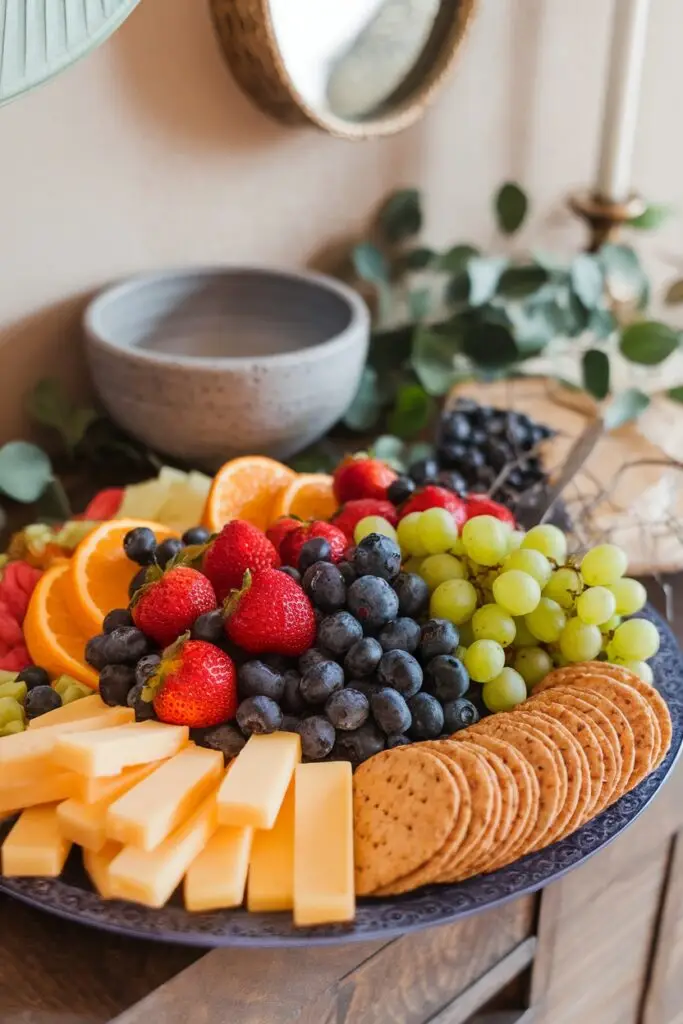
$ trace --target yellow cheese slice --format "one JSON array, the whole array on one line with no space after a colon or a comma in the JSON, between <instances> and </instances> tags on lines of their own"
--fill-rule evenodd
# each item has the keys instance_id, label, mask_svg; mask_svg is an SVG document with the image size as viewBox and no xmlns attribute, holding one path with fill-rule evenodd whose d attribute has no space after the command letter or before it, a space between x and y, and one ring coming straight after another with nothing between
<instances>
[{"instance_id":1,"label":"yellow cheese slice","mask_svg":"<svg viewBox=\"0 0 683 1024\"><path fill-rule=\"evenodd\" d=\"M186 910L193 912L205 912L239 906L243 901L253 834L253 829L224 826L218 828L202 851L189 867L184 884L184 897Z\"/></svg>"},{"instance_id":2,"label":"yellow cheese slice","mask_svg":"<svg viewBox=\"0 0 683 1024\"><path fill-rule=\"evenodd\" d=\"M80 795L81 787L80 777L74 773L60 770L51 767L44 776L26 780L20 777L17 781L12 776L0 785L0 815L7 815L33 806L67 800Z\"/></svg>"},{"instance_id":3,"label":"yellow cheese slice","mask_svg":"<svg viewBox=\"0 0 683 1024\"><path fill-rule=\"evenodd\" d=\"M352 777L350 762L340 762L300 764L296 769L295 782L294 921L296 925L305 926L351 921L355 913L353 846Z\"/></svg>"},{"instance_id":4,"label":"yellow cheese slice","mask_svg":"<svg viewBox=\"0 0 683 1024\"><path fill-rule=\"evenodd\" d=\"M114 899L109 880L109 869L112 862L121 851L121 847L117 844L109 842L97 852L87 849L83 849L83 862L86 871L94 888L103 899Z\"/></svg>"},{"instance_id":5,"label":"yellow cheese slice","mask_svg":"<svg viewBox=\"0 0 683 1024\"><path fill-rule=\"evenodd\" d=\"M111 708L103 702L99 694L94 694L75 701L39 716L29 721L29 730L40 729L54 725L93 717L98 714L111 710Z\"/></svg>"},{"instance_id":6,"label":"yellow cheese slice","mask_svg":"<svg viewBox=\"0 0 683 1024\"><path fill-rule=\"evenodd\" d=\"M21 815L7 837L2 847L2 874L8 877L31 877L35 876L56 877L61 873L72 845L61 834L58 824L55 805L28 808Z\"/></svg>"},{"instance_id":7,"label":"yellow cheese slice","mask_svg":"<svg viewBox=\"0 0 683 1024\"><path fill-rule=\"evenodd\" d=\"M190 744L173 757L168 760L151 775L112 804L107 813L107 837L124 845L132 845L148 851L158 846L198 805L211 792L215 790L224 772L224 761L222 753Z\"/></svg>"},{"instance_id":8,"label":"yellow cheese slice","mask_svg":"<svg viewBox=\"0 0 683 1024\"><path fill-rule=\"evenodd\" d=\"M205 846L217 827L216 797L214 792L186 822L153 851L144 851L135 847L126 847L113 859L108 872L110 891L114 897L158 908L166 904L182 880L189 867Z\"/></svg>"},{"instance_id":9,"label":"yellow cheese slice","mask_svg":"<svg viewBox=\"0 0 683 1024\"><path fill-rule=\"evenodd\" d=\"M232 763L218 794L219 824L266 829L272 829L297 764L301 758L301 747L299 734L281 732L266 735L252 735L245 746Z\"/></svg>"},{"instance_id":10,"label":"yellow cheese slice","mask_svg":"<svg viewBox=\"0 0 683 1024\"><path fill-rule=\"evenodd\" d=\"M294 858L294 783L292 779L272 830L255 830L252 846L247 887L247 906L249 911L256 912L287 911L293 908Z\"/></svg>"},{"instance_id":11,"label":"yellow cheese slice","mask_svg":"<svg viewBox=\"0 0 683 1024\"><path fill-rule=\"evenodd\" d=\"M165 762L161 760L144 765L133 766L122 770L120 774L108 777L91 778L79 775L81 782L81 791L78 798L87 804L94 804L103 801L112 801L116 799L131 787L127 784L127 779L134 779L136 784Z\"/></svg>"},{"instance_id":12,"label":"yellow cheese slice","mask_svg":"<svg viewBox=\"0 0 683 1024\"><path fill-rule=\"evenodd\" d=\"M115 778L106 780L110 791L98 802L87 803L77 798L66 799L57 807L57 815L62 833L66 838L86 849L96 852L102 849L107 841L106 824L108 811L113 802L140 783L158 768L158 762L128 769ZM78 781L83 778L73 773L67 773Z\"/></svg>"},{"instance_id":13,"label":"yellow cheese slice","mask_svg":"<svg viewBox=\"0 0 683 1024\"><path fill-rule=\"evenodd\" d=\"M0 777L16 769L37 770L37 762L43 762L52 754L57 743L61 737L75 733L102 730L129 723L134 719L134 711L130 708L111 708L106 712L86 719L76 720L36 730L29 729L24 732L0 739Z\"/></svg>"},{"instance_id":14,"label":"yellow cheese slice","mask_svg":"<svg viewBox=\"0 0 683 1024\"><path fill-rule=\"evenodd\" d=\"M56 743L53 754L53 762L88 777L94 778L118 775L124 768L172 757L188 742L189 730L186 726L174 726L155 721L147 721L117 728L99 729L101 731L62 736Z\"/></svg>"}]
</instances>

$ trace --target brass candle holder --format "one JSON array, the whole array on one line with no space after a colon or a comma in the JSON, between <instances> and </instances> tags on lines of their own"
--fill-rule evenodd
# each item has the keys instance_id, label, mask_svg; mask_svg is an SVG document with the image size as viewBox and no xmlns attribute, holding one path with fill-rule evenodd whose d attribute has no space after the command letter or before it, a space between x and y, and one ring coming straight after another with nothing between
<instances>
[{"instance_id":1,"label":"brass candle holder","mask_svg":"<svg viewBox=\"0 0 683 1024\"><path fill-rule=\"evenodd\" d=\"M610 202L593 193L583 192L571 195L568 202L571 210L588 224L589 232L588 252L596 252L604 243L616 241L623 226L643 213L646 208L645 199L634 193L623 203Z\"/></svg>"}]
</instances>

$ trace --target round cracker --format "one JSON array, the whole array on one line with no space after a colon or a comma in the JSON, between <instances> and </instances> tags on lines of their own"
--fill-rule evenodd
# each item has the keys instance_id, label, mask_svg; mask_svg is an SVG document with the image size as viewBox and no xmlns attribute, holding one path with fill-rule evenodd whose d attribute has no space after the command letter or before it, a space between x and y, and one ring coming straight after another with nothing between
<instances>
[{"instance_id":1,"label":"round cracker","mask_svg":"<svg viewBox=\"0 0 683 1024\"><path fill-rule=\"evenodd\" d=\"M500 850L509 837L513 825L517 820L520 796L515 777L503 758L492 750L478 745L469 740L465 739L463 743L464 748L484 757L495 776L500 799L500 809L491 847L468 869L471 876L489 871L489 865L499 854Z\"/></svg>"},{"instance_id":2,"label":"round cracker","mask_svg":"<svg viewBox=\"0 0 683 1024\"><path fill-rule=\"evenodd\" d=\"M583 750L588 768L589 795L582 818L578 824L582 824L594 816L596 807L599 803L605 786L605 760L602 747L608 747L598 728L590 719L583 717L575 710L551 699L551 693L546 701L538 702L542 707L544 712L565 726L578 742Z\"/></svg>"},{"instance_id":3,"label":"round cracker","mask_svg":"<svg viewBox=\"0 0 683 1024\"><path fill-rule=\"evenodd\" d=\"M460 794L453 776L442 760L421 746L416 745L382 752L360 765L353 777L355 885L357 895L367 895L416 869L431 859L445 843L452 831L460 806Z\"/></svg>"}]
</instances>

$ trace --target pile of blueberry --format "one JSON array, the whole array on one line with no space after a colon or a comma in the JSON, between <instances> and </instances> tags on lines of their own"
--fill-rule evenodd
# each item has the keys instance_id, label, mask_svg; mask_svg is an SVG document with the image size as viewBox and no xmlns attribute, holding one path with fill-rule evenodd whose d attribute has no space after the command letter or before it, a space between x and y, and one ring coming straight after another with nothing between
<instances>
[{"instance_id":1,"label":"pile of blueberry","mask_svg":"<svg viewBox=\"0 0 683 1024\"><path fill-rule=\"evenodd\" d=\"M163 570L184 547L205 544L210 538L209 531L198 525L186 531L181 538L169 538L159 543L153 531L147 527L139 527L129 532L124 539L124 551L130 560L142 567L133 579L130 586L130 597L144 583L147 568L154 564Z\"/></svg>"},{"instance_id":2,"label":"pile of blueberry","mask_svg":"<svg viewBox=\"0 0 683 1024\"><path fill-rule=\"evenodd\" d=\"M86 661L99 672L99 692L102 699L109 706L127 705L135 710L136 720L141 721L156 717L152 704L142 699L143 687L161 660L160 652L143 632L135 627L129 609L115 609L106 616L103 623L103 632L88 641L85 652Z\"/></svg>"}]
</instances>

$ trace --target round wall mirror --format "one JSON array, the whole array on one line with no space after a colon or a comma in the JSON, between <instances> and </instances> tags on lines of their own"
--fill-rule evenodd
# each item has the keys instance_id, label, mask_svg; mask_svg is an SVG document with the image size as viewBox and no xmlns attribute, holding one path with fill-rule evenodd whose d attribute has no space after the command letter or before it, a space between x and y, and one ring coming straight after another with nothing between
<instances>
[{"instance_id":1,"label":"round wall mirror","mask_svg":"<svg viewBox=\"0 0 683 1024\"><path fill-rule=\"evenodd\" d=\"M211 0L215 25L227 60L239 84L263 111L286 123L308 123L340 137L360 139L396 133L416 121L443 81L461 46L478 0Z\"/></svg>"}]
</instances>

